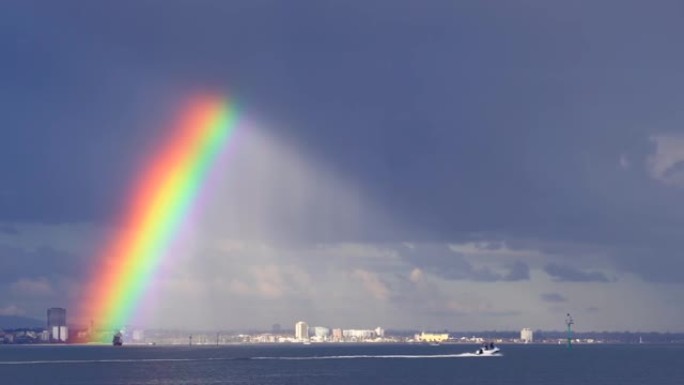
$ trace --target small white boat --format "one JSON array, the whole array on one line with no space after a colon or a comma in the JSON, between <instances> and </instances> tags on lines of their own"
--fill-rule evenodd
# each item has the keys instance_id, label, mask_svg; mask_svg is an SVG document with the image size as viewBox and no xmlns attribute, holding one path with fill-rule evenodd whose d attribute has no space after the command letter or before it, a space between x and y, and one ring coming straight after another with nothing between
<instances>
[{"instance_id":1,"label":"small white boat","mask_svg":"<svg viewBox=\"0 0 684 385\"><path fill-rule=\"evenodd\" d=\"M474 354L478 356L499 356L500 354L500 349L497 347L492 343L488 344L486 344L477 350Z\"/></svg>"}]
</instances>

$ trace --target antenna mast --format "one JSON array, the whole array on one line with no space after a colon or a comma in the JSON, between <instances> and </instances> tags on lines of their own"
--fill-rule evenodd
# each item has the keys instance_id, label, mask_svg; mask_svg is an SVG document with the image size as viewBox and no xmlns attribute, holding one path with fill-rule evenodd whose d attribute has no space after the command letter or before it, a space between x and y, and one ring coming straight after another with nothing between
<instances>
[{"instance_id":1,"label":"antenna mast","mask_svg":"<svg viewBox=\"0 0 684 385\"><path fill-rule=\"evenodd\" d=\"M572 325L574 325L574 322L572 317L568 312L566 318L565 322L567 326L567 344L568 348L571 348L572 334Z\"/></svg>"}]
</instances>

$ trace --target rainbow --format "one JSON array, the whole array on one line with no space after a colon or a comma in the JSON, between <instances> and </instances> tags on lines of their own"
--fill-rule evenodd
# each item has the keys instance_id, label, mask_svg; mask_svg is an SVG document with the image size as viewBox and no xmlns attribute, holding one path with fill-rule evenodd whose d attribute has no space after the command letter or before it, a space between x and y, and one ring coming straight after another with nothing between
<instances>
[{"instance_id":1,"label":"rainbow","mask_svg":"<svg viewBox=\"0 0 684 385\"><path fill-rule=\"evenodd\" d=\"M174 239L179 233L184 221L189 214L211 167L228 143L237 124L236 107L223 98L202 96L192 99L187 107L182 111L179 121L173 126L169 136L141 170L132 187L126 209L123 214L121 228L99 255L79 318L95 323L99 328L119 329L128 323L139 305L147 287L160 263L168 253Z\"/></svg>"}]
</instances>

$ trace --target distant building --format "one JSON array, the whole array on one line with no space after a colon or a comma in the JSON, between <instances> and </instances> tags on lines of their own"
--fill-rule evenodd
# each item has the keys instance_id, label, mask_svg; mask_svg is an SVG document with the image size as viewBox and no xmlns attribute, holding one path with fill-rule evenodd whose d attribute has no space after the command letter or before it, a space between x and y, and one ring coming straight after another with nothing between
<instances>
[{"instance_id":1,"label":"distant building","mask_svg":"<svg viewBox=\"0 0 684 385\"><path fill-rule=\"evenodd\" d=\"M423 332L419 335L416 335L416 340L422 342L433 342L437 343L442 342L448 340L450 334L446 333L427 333Z\"/></svg>"},{"instance_id":2,"label":"distant building","mask_svg":"<svg viewBox=\"0 0 684 385\"><path fill-rule=\"evenodd\" d=\"M47 311L47 329L50 334L49 338L50 342L66 342L68 338L68 330L66 324L66 309L62 308L49 308Z\"/></svg>"},{"instance_id":3,"label":"distant building","mask_svg":"<svg viewBox=\"0 0 684 385\"><path fill-rule=\"evenodd\" d=\"M345 340L354 341L362 341L367 340L373 338L375 333L374 330L362 329L346 329L342 331L343 337Z\"/></svg>"},{"instance_id":4,"label":"distant building","mask_svg":"<svg viewBox=\"0 0 684 385\"><path fill-rule=\"evenodd\" d=\"M341 328L336 328L332 330L332 337L333 341L341 341L343 338L343 332Z\"/></svg>"},{"instance_id":5,"label":"distant building","mask_svg":"<svg viewBox=\"0 0 684 385\"><path fill-rule=\"evenodd\" d=\"M529 343L533 342L533 333L532 329L528 328L524 328L521 330L520 337L521 341L525 343Z\"/></svg>"},{"instance_id":6,"label":"distant building","mask_svg":"<svg viewBox=\"0 0 684 385\"><path fill-rule=\"evenodd\" d=\"M326 327L318 326L311 328L313 333L312 333L314 337L315 337L319 340L326 340L327 338L330 334L330 329Z\"/></svg>"},{"instance_id":7,"label":"distant building","mask_svg":"<svg viewBox=\"0 0 684 385\"><path fill-rule=\"evenodd\" d=\"M309 338L309 328L307 323L303 321L300 321L295 324L295 337L296 339L301 341L308 340Z\"/></svg>"},{"instance_id":8,"label":"distant building","mask_svg":"<svg viewBox=\"0 0 684 385\"><path fill-rule=\"evenodd\" d=\"M381 338L384 337L385 331L382 327L377 327L375 330L375 332L376 336Z\"/></svg>"}]
</instances>

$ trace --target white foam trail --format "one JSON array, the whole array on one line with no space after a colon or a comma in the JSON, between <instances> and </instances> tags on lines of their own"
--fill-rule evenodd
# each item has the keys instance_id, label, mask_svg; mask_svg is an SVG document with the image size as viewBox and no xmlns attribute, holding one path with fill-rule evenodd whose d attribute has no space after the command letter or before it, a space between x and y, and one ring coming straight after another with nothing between
<instances>
[{"instance_id":1,"label":"white foam trail","mask_svg":"<svg viewBox=\"0 0 684 385\"><path fill-rule=\"evenodd\" d=\"M480 357L501 357L503 354L479 355L472 353L462 353L460 354L424 355L347 355L325 356L272 356L250 357L221 357L199 358L152 358L130 359L109 359L87 360L43 360L21 361L0 361L0 365L35 365L58 364L77 364L100 363L162 362L175 362L208 361L221 360L230 361L255 360L333 360L356 359L428 359L451 358Z\"/></svg>"},{"instance_id":2,"label":"white foam trail","mask_svg":"<svg viewBox=\"0 0 684 385\"><path fill-rule=\"evenodd\" d=\"M116 363L139 362L171 362L194 361L200 361L203 359L177 358L162 358L156 359L153 358L149 359L109 359L87 360L44 360L22 361L0 361L0 365L29 365L52 364L74 364L97 363Z\"/></svg>"},{"instance_id":3,"label":"white foam trail","mask_svg":"<svg viewBox=\"0 0 684 385\"><path fill-rule=\"evenodd\" d=\"M497 357L502 356L501 354L489 355L479 355L472 353L463 353L459 354L427 355L360 355L326 356L301 356L291 357L287 356L271 357L254 357L251 359L266 360L325 360L348 359L423 359L446 358L482 357Z\"/></svg>"}]
</instances>

